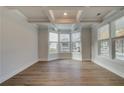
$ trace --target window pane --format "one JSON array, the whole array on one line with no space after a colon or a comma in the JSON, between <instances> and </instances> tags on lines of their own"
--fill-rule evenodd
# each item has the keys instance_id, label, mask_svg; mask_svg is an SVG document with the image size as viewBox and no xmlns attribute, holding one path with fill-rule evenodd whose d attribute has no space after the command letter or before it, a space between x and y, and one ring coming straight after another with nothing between
<instances>
[{"instance_id":1,"label":"window pane","mask_svg":"<svg viewBox=\"0 0 124 93\"><path fill-rule=\"evenodd\" d=\"M124 36L124 17L121 17L121 18L115 21L115 28L114 37Z\"/></svg>"},{"instance_id":2,"label":"window pane","mask_svg":"<svg viewBox=\"0 0 124 93\"><path fill-rule=\"evenodd\" d=\"M117 39L119 40L115 40L115 50L116 54L115 52L115 58L118 59L124 60L124 39Z\"/></svg>"},{"instance_id":3,"label":"window pane","mask_svg":"<svg viewBox=\"0 0 124 93\"><path fill-rule=\"evenodd\" d=\"M80 42L76 42L72 44L72 48L73 52L82 52L80 50L81 46L80 48Z\"/></svg>"},{"instance_id":4,"label":"window pane","mask_svg":"<svg viewBox=\"0 0 124 93\"><path fill-rule=\"evenodd\" d=\"M58 34L57 33L49 32L49 41L56 42L58 42Z\"/></svg>"},{"instance_id":5,"label":"window pane","mask_svg":"<svg viewBox=\"0 0 124 93\"><path fill-rule=\"evenodd\" d=\"M107 56L109 56L109 41L107 40L103 40L105 41L100 41L100 55Z\"/></svg>"},{"instance_id":6,"label":"window pane","mask_svg":"<svg viewBox=\"0 0 124 93\"><path fill-rule=\"evenodd\" d=\"M105 25L100 28L99 27L98 34L98 40L108 39L109 37L109 25L107 25L109 24Z\"/></svg>"},{"instance_id":7,"label":"window pane","mask_svg":"<svg viewBox=\"0 0 124 93\"><path fill-rule=\"evenodd\" d=\"M70 52L70 43L66 42L62 42L64 43L60 43L60 51L63 52Z\"/></svg>"},{"instance_id":8,"label":"window pane","mask_svg":"<svg viewBox=\"0 0 124 93\"><path fill-rule=\"evenodd\" d=\"M60 42L70 42L70 34L60 34Z\"/></svg>"},{"instance_id":9,"label":"window pane","mask_svg":"<svg viewBox=\"0 0 124 93\"><path fill-rule=\"evenodd\" d=\"M58 48L56 47L58 47L58 43L49 43L49 53L57 53L58 52Z\"/></svg>"},{"instance_id":10,"label":"window pane","mask_svg":"<svg viewBox=\"0 0 124 93\"><path fill-rule=\"evenodd\" d=\"M72 42L79 41L80 41L80 32L74 32L76 33L72 33Z\"/></svg>"}]
</instances>

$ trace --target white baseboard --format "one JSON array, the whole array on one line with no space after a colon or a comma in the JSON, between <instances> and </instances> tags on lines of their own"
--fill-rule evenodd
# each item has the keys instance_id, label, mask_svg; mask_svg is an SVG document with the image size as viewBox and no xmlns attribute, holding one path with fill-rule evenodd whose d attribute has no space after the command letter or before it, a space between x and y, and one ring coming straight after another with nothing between
<instances>
[{"instance_id":1,"label":"white baseboard","mask_svg":"<svg viewBox=\"0 0 124 93\"><path fill-rule=\"evenodd\" d=\"M0 84L1 83L7 80L17 74L21 72L32 65L38 62L40 60L37 60L31 63L30 61L29 64L25 65L22 67L21 67L14 71L4 76L1 76L0 80Z\"/></svg>"},{"instance_id":2,"label":"white baseboard","mask_svg":"<svg viewBox=\"0 0 124 93\"><path fill-rule=\"evenodd\" d=\"M39 61L53 61L59 59L57 58L51 58L47 59L39 59Z\"/></svg>"},{"instance_id":3,"label":"white baseboard","mask_svg":"<svg viewBox=\"0 0 124 93\"><path fill-rule=\"evenodd\" d=\"M40 58L39 61L48 61L48 59Z\"/></svg>"},{"instance_id":4,"label":"white baseboard","mask_svg":"<svg viewBox=\"0 0 124 93\"><path fill-rule=\"evenodd\" d=\"M73 59L70 57L59 57L61 58L57 58L60 59Z\"/></svg>"},{"instance_id":5,"label":"white baseboard","mask_svg":"<svg viewBox=\"0 0 124 93\"><path fill-rule=\"evenodd\" d=\"M2 78L0 78L0 85L2 82Z\"/></svg>"},{"instance_id":6,"label":"white baseboard","mask_svg":"<svg viewBox=\"0 0 124 93\"><path fill-rule=\"evenodd\" d=\"M91 62L91 59L82 59L82 61L87 62Z\"/></svg>"},{"instance_id":7,"label":"white baseboard","mask_svg":"<svg viewBox=\"0 0 124 93\"><path fill-rule=\"evenodd\" d=\"M102 62L98 62L95 60L93 60L91 61L98 65L104 68L117 75L123 78L124 78L124 73L122 73L116 70L112 69L111 69L105 65L103 64L100 63Z\"/></svg>"},{"instance_id":8,"label":"white baseboard","mask_svg":"<svg viewBox=\"0 0 124 93\"><path fill-rule=\"evenodd\" d=\"M51 61L58 60L58 58L52 58L48 59L48 61Z\"/></svg>"},{"instance_id":9,"label":"white baseboard","mask_svg":"<svg viewBox=\"0 0 124 93\"><path fill-rule=\"evenodd\" d=\"M78 61L82 61L82 59L76 58L70 58L73 60Z\"/></svg>"}]
</instances>

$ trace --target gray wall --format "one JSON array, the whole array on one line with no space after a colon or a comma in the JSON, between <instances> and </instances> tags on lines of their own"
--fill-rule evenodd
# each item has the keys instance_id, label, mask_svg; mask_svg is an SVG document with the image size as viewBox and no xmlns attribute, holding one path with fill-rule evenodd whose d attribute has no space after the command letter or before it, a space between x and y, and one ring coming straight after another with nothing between
<instances>
[{"instance_id":1,"label":"gray wall","mask_svg":"<svg viewBox=\"0 0 124 93\"><path fill-rule=\"evenodd\" d=\"M2 65L1 67L2 63L2 15L1 11L2 13L2 8L0 8L0 77L1 77L2 72L1 69L2 71ZM1 78L0 79L0 83L1 82Z\"/></svg>"},{"instance_id":2,"label":"gray wall","mask_svg":"<svg viewBox=\"0 0 124 93\"><path fill-rule=\"evenodd\" d=\"M120 16L124 16L124 11L121 11L104 20L103 23L94 25L92 28L92 61L101 66L105 68L118 75L122 77L124 77L124 61L113 59L111 57L107 57L99 56L98 53L98 48L97 44L98 46L97 39L97 29L104 24L109 23L115 20L116 19L122 17Z\"/></svg>"},{"instance_id":3,"label":"gray wall","mask_svg":"<svg viewBox=\"0 0 124 93\"><path fill-rule=\"evenodd\" d=\"M39 57L40 61L48 61L48 37L49 39L48 34L48 26L43 26L39 28L38 37L38 45Z\"/></svg>"},{"instance_id":4,"label":"gray wall","mask_svg":"<svg viewBox=\"0 0 124 93\"><path fill-rule=\"evenodd\" d=\"M0 64L2 68L2 73L1 77L0 77L2 81L4 81L28 67L38 61L38 50L37 52L38 46L38 38L37 29L34 25L30 24L26 21L26 18L17 11L11 11L7 9L4 7L0 7L2 10L1 12L0 10L0 14L4 15L2 16L0 16L2 19L2 24L0 24L2 27L2 34L1 33L0 35L2 35L2 59L2 63ZM0 38L1 40L1 37Z\"/></svg>"},{"instance_id":5,"label":"gray wall","mask_svg":"<svg viewBox=\"0 0 124 93\"><path fill-rule=\"evenodd\" d=\"M91 60L91 29L89 28L82 28L81 35L81 41L82 45L81 43L82 47L82 60L85 61L89 60L87 61Z\"/></svg>"}]
</instances>

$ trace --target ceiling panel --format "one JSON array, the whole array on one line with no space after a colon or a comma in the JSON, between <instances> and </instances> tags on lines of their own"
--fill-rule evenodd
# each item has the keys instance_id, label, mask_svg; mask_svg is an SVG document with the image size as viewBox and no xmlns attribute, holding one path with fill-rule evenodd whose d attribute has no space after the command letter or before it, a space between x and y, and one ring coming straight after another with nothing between
<instances>
[{"instance_id":1,"label":"ceiling panel","mask_svg":"<svg viewBox=\"0 0 124 93\"><path fill-rule=\"evenodd\" d=\"M28 19L29 22L44 23L46 22L51 23L58 23L57 27L61 29L68 29L73 26L71 25L74 24L78 23L76 18L79 13L79 18L83 26L84 27L88 27L97 22L101 22L104 17L105 16L112 11L115 10L122 8L124 7L118 7L110 6L112 7L106 6L108 7L101 6L103 7L99 6L79 6L81 7L77 6L78 7L74 6L68 7L69 6L64 7L48 6L43 7L45 6L6 6L10 9L16 9L23 13L29 20L30 18L30 22ZM67 16L64 16L64 12L68 13L67 14ZM80 15L79 12L79 11L82 11ZM91 22L90 24L86 22ZM52 12L52 13L50 12L51 10ZM62 22L63 24L63 25L61 24ZM100 13L99 15L97 14Z\"/></svg>"},{"instance_id":2,"label":"ceiling panel","mask_svg":"<svg viewBox=\"0 0 124 93\"><path fill-rule=\"evenodd\" d=\"M23 13L26 17L34 19L36 18L37 19L47 19L46 13L45 15L43 8L42 10L42 7L38 6L15 6L13 7L8 7L11 9L17 9Z\"/></svg>"},{"instance_id":3,"label":"ceiling panel","mask_svg":"<svg viewBox=\"0 0 124 93\"><path fill-rule=\"evenodd\" d=\"M98 20L103 18L106 14L115 9L121 8L119 7L102 7L98 6L100 7L97 6L85 7L84 6L80 7L78 6L77 8L76 6L72 7L53 7L55 6L51 7L45 7L48 9L44 10L44 7L40 6L16 6L12 7L12 6L8 8L14 9L12 8L20 10L26 17L34 19L36 18L37 19L49 19L45 12L50 11L48 10L52 10L55 18L58 19L75 19L76 16L79 10L82 10L83 11L81 16L81 20L86 19L92 19L90 20L94 19ZM64 16L63 13L66 12L69 14L66 16ZM101 13L101 15L97 16L98 13Z\"/></svg>"},{"instance_id":4,"label":"ceiling panel","mask_svg":"<svg viewBox=\"0 0 124 93\"><path fill-rule=\"evenodd\" d=\"M56 19L75 19L78 11L74 10L53 10L54 15ZM65 17L64 13L68 13L67 14Z\"/></svg>"},{"instance_id":5,"label":"ceiling panel","mask_svg":"<svg viewBox=\"0 0 124 93\"><path fill-rule=\"evenodd\" d=\"M93 20L100 20L106 15L114 9L117 9L121 7L111 7L107 6L109 7L90 7L84 8L81 18L81 20L86 20L84 19ZM96 14L100 13L100 15L98 15Z\"/></svg>"}]
</instances>

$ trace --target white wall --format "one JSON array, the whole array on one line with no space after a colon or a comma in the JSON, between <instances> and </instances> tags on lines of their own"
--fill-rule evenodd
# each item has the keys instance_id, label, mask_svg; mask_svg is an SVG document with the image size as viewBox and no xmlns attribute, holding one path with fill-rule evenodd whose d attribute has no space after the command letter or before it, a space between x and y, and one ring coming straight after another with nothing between
<instances>
[{"instance_id":1,"label":"white wall","mask_svg":"<svg viewBox=\"0 0 124 93\"><path fill-rule=\"evenodd\" d=\"M122 16L124 16L124 11L121 11L113 15L105 20L104 21L104 22L98 25L98 24L93 26L92 29L92 61L101 66L105 68L118 75L122 77L124 77L124 61L119 60L111 59L111 57L106 57L98 56L98 48L97 44L98 46L97 41L97 28L102 25L108 23L109 23L114 20Z\"/></svg>"},{"instance_id":2,"label":"white wall","mask_svg":"<svg viewBox=\"0 0 124 93\"><path fill-rule=\"evenodd\" d=\"M35 26L30 24L26 21L26 18L17 11L11 11L5 8L1 9L3 10L0 14L3 14L2 19L3 20L2 23L2 56L2 78L1 76L2 81L4 81L28 67L38 61L38 50L37 52L38 46L38 37L37 30ZM2 8L1 6L0 8Z\"/></svg>"},{"instance_id":3,"label":"white wall","mask_svg":"<svg viewBox=\"0 0 124 93\"><path fill-rule=\"evenodd\" d=\"M89 60L87 61L91 60L91 29L89 28L82 28L81 35L81 41L82 45L81 43L82 47L81 50L82 48L82 60L85 61Z\"/></svg>"}]
</instances>

